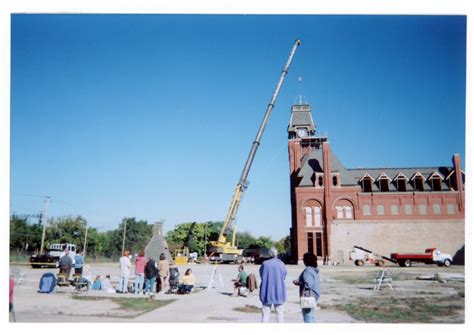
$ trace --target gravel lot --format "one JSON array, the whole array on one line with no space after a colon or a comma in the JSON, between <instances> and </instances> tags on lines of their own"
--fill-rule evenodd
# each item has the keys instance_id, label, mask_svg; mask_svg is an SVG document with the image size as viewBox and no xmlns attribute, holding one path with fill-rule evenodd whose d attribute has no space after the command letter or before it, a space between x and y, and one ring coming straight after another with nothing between
<instances>
[{"instance_id":1,"label":"gravel lot","mask_svg":"<svg viewBox=\"0 0 474 335\"><path fill-rule=\"evenodd\" d=\"M434 265L418 265L411 268L387 267L388 274L393 280L393 291L387 286L383 286L381 291L373 291L374 281L381 269L373 266L356 267L351 265L343 266L321 266L321 298L319 302L320 308L316 312L318 323L388 322L459 323L464 322L464 283L453 279L464 276L464 267L460 266L441 268ZM215 323L227 322L246 323L260 322L260 314L253 312L261 306L257 291L247 297L230 297L233 290L231 280L237 276L237 265L217 265L217 272L222 278L223 288L217 278L214 288L203 290L187 295L157 295L155 299L164 300L177 299L172 303L143 314L122 308L116 303L109 299L90 300L74 299L74 296L111 298L116 297L136 299L136 295L108 294L91 290L83 293L57 292L50 294L37 294L40 277L46 272L56 273L57 269L33 269L29 267L12 264L26 274L26 281L15 287L15 312L17 322L173 322L186 323L190 322ZM285 307L285 321L289 323L301 323L302 319L298 302L298 288L291 283L302 272L303 266L289 265L287 279L288 298ZM408 310L408 314L416 319L406 321L382 315L383 320L371 319L380 315L366 316L366 311L358 311L357 307L366 307L374 303L373 309L379 312L389 305L398 305ZM197 280L197 286L207 287L213 270L214 265L194 265L178 266L181 276L188 267L192 268ZM110 274L114 283L118 281L119 270L117 264L92 264L89 265L93 276ZM449 303L450 313L432 320L423 314L425 310L430 313L437 313L437 309L432 309L443 303ZM449 279L445 282L434 280L416 280L420 276L433 276L437 274L442 278ZM255 274L259 280L258 272L259 266L247 264L246 271ZM250 312L244 312L233 309L246 307Z\"/></svg>"}]
</instances>

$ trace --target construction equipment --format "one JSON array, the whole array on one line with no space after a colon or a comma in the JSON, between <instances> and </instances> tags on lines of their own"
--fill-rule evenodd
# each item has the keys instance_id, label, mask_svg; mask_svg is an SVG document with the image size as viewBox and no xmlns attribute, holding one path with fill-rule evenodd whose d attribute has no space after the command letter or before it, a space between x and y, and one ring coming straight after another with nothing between
<instances>
[{"instance_id":1,"label":"construction equipment","mask_svg":"<svg viewBox=\"0 0 474 335\"><path fill-rule=\"evenodd\" d=\"M188 262L189 253L189 249L188 248L184 248L182 249L176 249L175 252L175 265L186 265Z\"/></svg>"},{"instance_id":2,"label":"construction equipment","mask_svg":"<svg viewBox=\"0 0 474 335\"><path fill-rule=\"evenodd\" d=\"M175 250L175 264L178 265L184 265L188 263L189 255L189 244L191 237L194 226L195 228L196 222L192 222L184 240L182 248L180 249Z\"/></svg>"},{"instance_id":3,"label":"construction equipment","mask_svg":"<svg viewBox=\"0 0 474 335\"><path fill-rule=\"evenodd\" d=\"M395 263L396 262L392 259L372 251L359 246L353 246L352 252L350 252L349 259L354 261L355 266L363 266L364 263L373 264L376 266L384 266L385 264L384 260L390 261Z\"/></svg>"},{"instance_id":4,"label":"construction equipment","mask_svg":"<svg viewBox=\"0 0 474 335\"><path fill-rule=\"evenodd\" d=\"M217 241L210 241L210 247L207 252L212 255L220 255L221 259L236 258L242 254L242 249L238 249L236 245L236 237L235 220L242 196L248 185L247 179L250 169L268 120L272 112L278 95L294 55L297 47L301 44L301 40L296 40L293 46L286 64L279 78L278 82L266 111L266 112L251 148L238 183L235 188L232 198L224 223L222 227ZM230 242L227 241L227 232L232 228L232 237Z\"/></svg>"}]
</instances>

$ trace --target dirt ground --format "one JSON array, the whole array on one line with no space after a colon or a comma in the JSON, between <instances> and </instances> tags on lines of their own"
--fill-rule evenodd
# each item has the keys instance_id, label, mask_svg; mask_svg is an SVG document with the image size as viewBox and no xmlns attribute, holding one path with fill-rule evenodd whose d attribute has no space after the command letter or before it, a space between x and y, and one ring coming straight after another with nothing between
<instances>
[{"instance_id":1,"label":"dirt ground","mask_svg":"<svg viewBox=\"0 0 474 335\"><path fill-rule=\"evenodd\" d=\"M15 287L15 314L17 322L141 322L217 323L226 322L245 323L260 322L260 302L256 291L246 297L232 297L233 288L231 280L237 276L237 265L218 265L215 279L209 289L203 289L209 285L214 265L195 265L178 266L181 276L188 267L192 268L197 280L197 292L187 295L157 294L153 302L146 311L134 308L132 299L145 299L141 296L91 291L80 293L71 292L67 289L49 294L37 293L40 277L47 272L57 273L57 269L34 269L24 266L13 265L25 274L26 279ZM387 274L392 280L393 291L387 284L382 284L380 291L374 291L375 280L382 269L368 265L361 267L347 266L320 266L321 286L321 295L316 312L317 323L464 323L464 266L453 266L446 268L433 265L415 265L410 268L401 268L397 266L387 266ZM298 278L304 266L288 265L287 286L287 301L285 305L285 323L302 323L301 311L299 307L298 288L291 283ZM92 276L110 274L113 282L118 282L119 269L117 264L90 264ZM246 272L255 274L259 282L258 265L246 265ZM273 316L272 322L277 322ZM416 279L421 276L424 280Z\"/></svg>"}]
</instances>

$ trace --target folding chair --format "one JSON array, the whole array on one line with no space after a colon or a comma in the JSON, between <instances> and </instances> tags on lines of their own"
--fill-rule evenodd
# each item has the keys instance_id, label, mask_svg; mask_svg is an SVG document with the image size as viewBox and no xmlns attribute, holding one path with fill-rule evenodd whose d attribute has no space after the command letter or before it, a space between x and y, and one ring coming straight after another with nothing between
<instances>
[{"instance_id":1,"label":"folding chair","mask_svg":"<svg viewBox=\"0 0 474 335\"><path fill-rule=\"evenodd\" d=\"M22 268L16 267L12 267L11 269L13 278L15 283L15 285L19 285L26 281L26 272L21 269Z\"/></svg>"},{"instance_id":2,"label":"folding chair","mask_svg":"<svg viewBox=\"0 0 474 335\"><path fill-rule=\"evenodd\" d=\"M75 288L74 292L76 293L80 293L85 292L89 290L89 282L79 274L74 274L72 277L72 284Z\"/></svg>"},{"instance_id":3,"label":"folding chair","mask_svg":"<svg viewBox=\"0 0 474 335\"><path fill-rule=\"evenodd\" d=\"M57 284L57 291L62 293L63 291L62 289L67 287L69 292L70 292L70 283L67 279L66 281L66 275L63 273L59 273L56 275L57 281L56 286Z\"/></svg>"}]
</instances>

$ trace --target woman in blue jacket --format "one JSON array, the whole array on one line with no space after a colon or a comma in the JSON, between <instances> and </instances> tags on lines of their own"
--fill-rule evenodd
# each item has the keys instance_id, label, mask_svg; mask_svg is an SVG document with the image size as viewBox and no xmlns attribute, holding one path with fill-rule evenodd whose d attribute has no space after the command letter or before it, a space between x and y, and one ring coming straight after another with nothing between
<instances>
[{"instance_id":1,"label":"woman in blue jacket","mask_svg":"<svg viewBox=\"0 0 474 335\"><path fill-rule=\"evenodd\" d=\"M299 293L300 297L314 297L316 303L318 301L320 294L320 282L319 271L317 263L317 256L312 253L305 253L303 256L303 262L306 267L300 275L298 280L293 281L294 285L299 285ZM305 323L315 323L315 308L302 308L303 319Z\"/></svg>"}]
</instances>

